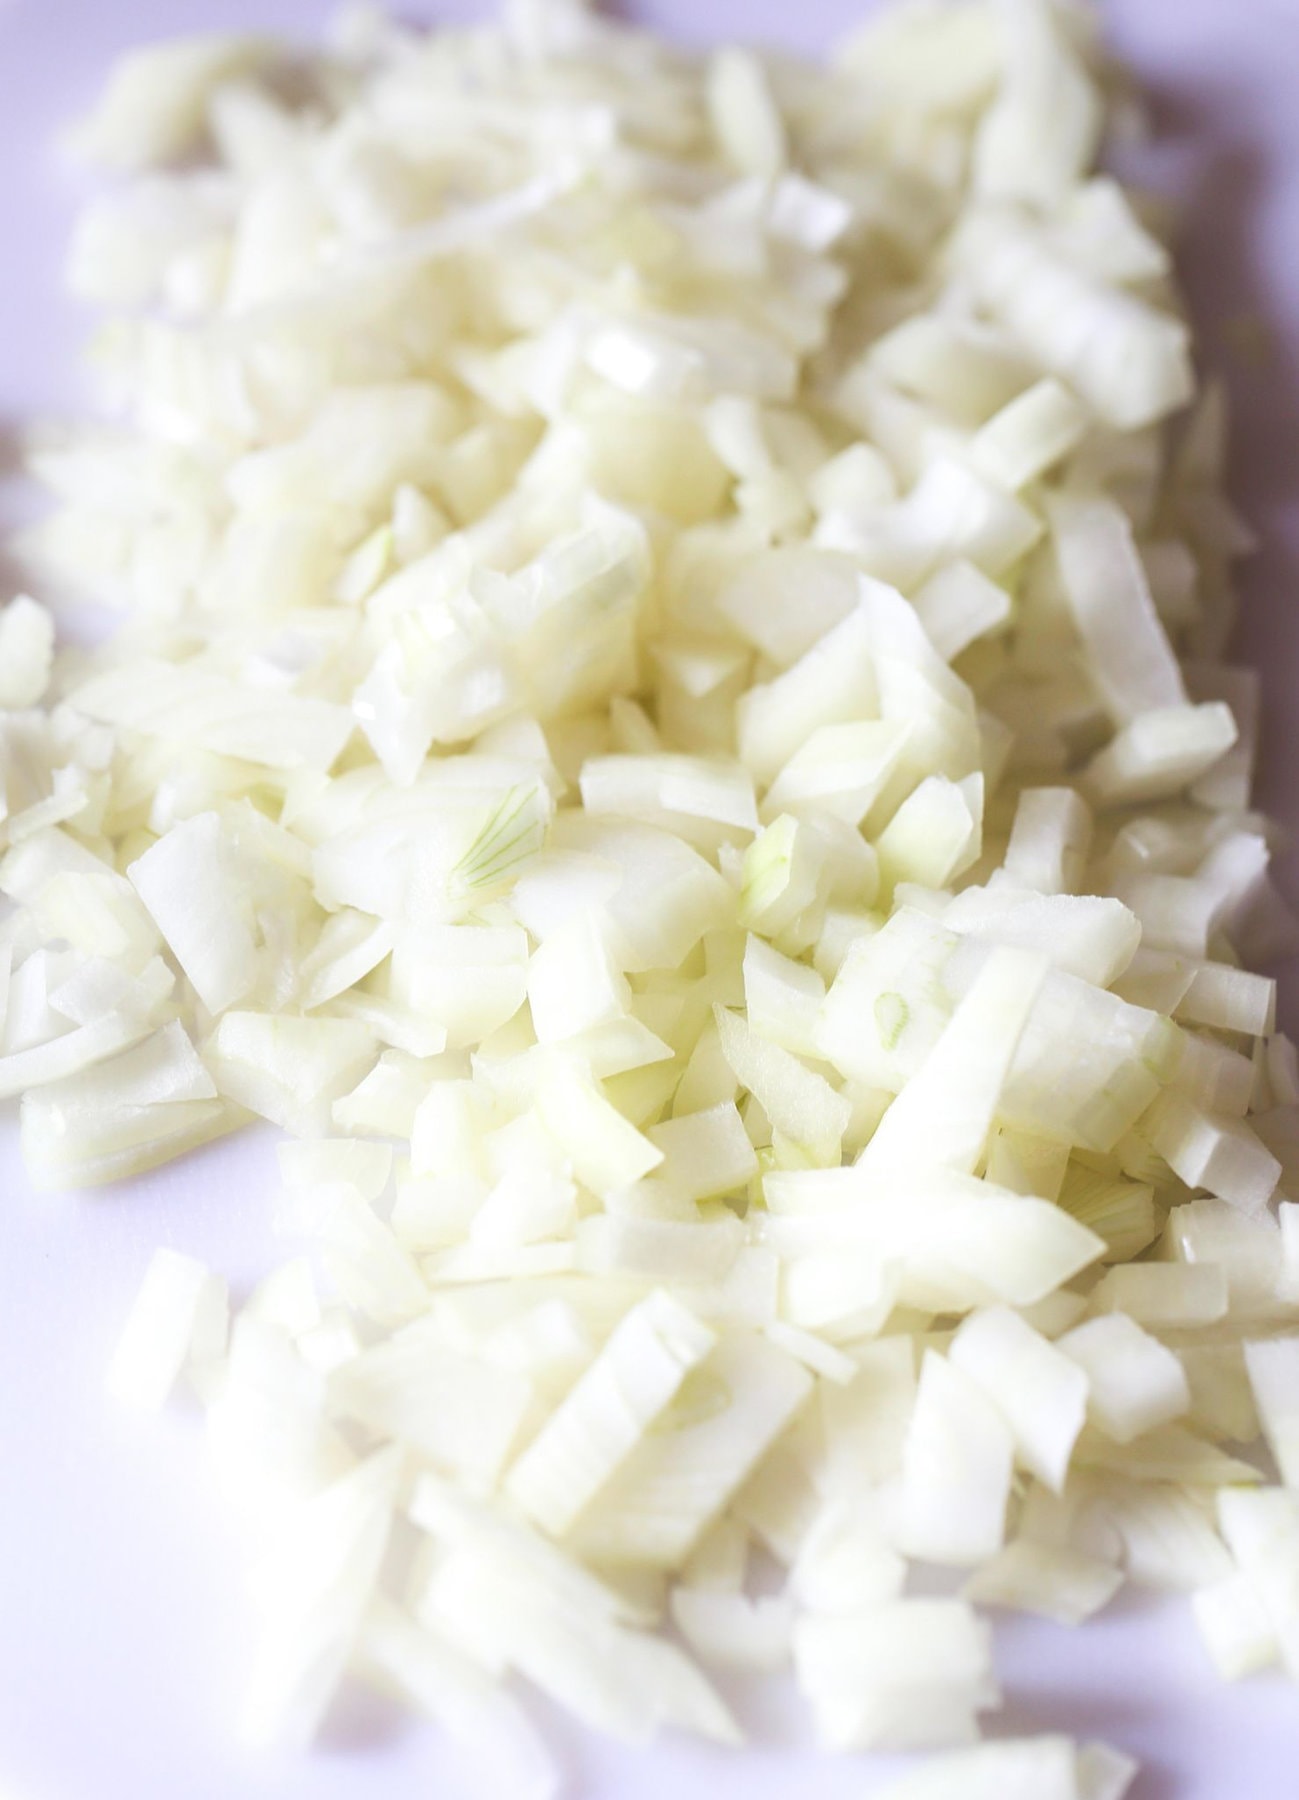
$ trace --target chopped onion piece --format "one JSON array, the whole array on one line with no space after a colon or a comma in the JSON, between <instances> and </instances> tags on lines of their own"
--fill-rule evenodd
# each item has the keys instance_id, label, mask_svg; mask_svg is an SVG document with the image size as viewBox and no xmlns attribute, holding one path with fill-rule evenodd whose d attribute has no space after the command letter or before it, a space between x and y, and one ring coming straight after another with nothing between
<instances>
[{"instance_id":1,"label":"chopped onion piece","mask_svg":"<svg viewBox=\"0 0 1299 1800\"><path fill-rule=\"evenodd\" d=\"M1146 711L1126 725L1093 760L1084 774L1085 791L1097 807L1140 804L1167 797L1195 783L1229 751L1238 737L1233 714L1224 703L1216 702L1194 707L1186 706Z\"/></svg>"},{"instance_id":2,"label":"chopped onion piece","mask_svg":"<svg viewBox=\"0 0 1299 1800\"><path fill-rule=\"evenodd\" d=\"M711 1666L755 1672L775 1672L788 1664L793 1611L787 1599L776 1595L752 1602L739 1594L695 1589L681 1584L672 1590L671 1618L702 1662Z\"/></svg>"},{"instance_id":3,"label":"chopped onion piece","mask_svg":"<svg viewBox=\"0 0 1299 1800\"><path fill-rule=\"evenodd\" d=\"M1061 495L1051 502L1053 539L1065 593L1101 694L1117 722L1125 723L1149 712L1185 707L1183 678L1150 597L1148 584L1133 541L1131 523L1114 502Z\"/></svg>"},{"instance_id":4,"label":"chopped onion piece","mask_svg":"<svg viewBox=\"0 0 1299 1800\"><path fill-rule=\"evenodd\" d=\"M1014 1446L1009 1427L978 1386L956 1363L928 1351L923 1362L915 1408L903 1455L900 1548L909 1556L944 1564L969 1567L995 1554L1002 1544Z\"/></svg>"},{"instance_id":5,"label":"chopped onion piece","mask_svg":"<svg viewBox=\"0 0 1299 1800\"><path fill-rule=\"evenodd\" d=\"M225 1349L229 1308L226 1283L195 1260L169 1249L155 1252L108 1369L108 1387L113 1396L127 1405L150 1411L161 1409L187 1363L215 1360Z\"/></svg>"},{"instance_id":6,"label":"chopped onion piece","mask_svg":"<svg viewBox=\"0 0 1299 1800\"><path fill-rule=\"evenodd\" d=\"M0 708L15 710L39 705L48 687L54 652L54 623L49 611L29 596L20 594L10 601L0 613Z\"/></svg>"},{"instance_id":7,"label":"chopped onion piece","mask_svg":"<svg viewBox=\"0 0 1299 1800\"><path fill-rule=\"evenodd\" d=\"M244 1722L247 1736L254 1745L280 1740L302 1745L313 1736L352 1655L388 1542L401 1466L401 1452L391 1447L378 1451L303 1504L284 1530L273 1559L266 1558L256 1596L265 1615L261 1638L250 1675Z\"/></svg>"},{"instance_id":8,"label":"chopped onion piece","mask_svg":"<svg viewBox=\"0 0 1299 1800\"><path fill-rule=\"evenodd\" d=\"M977 1735L977 1712L996 1702L989 1630L965 1603L956 1600L899 1599L864 1612L835 1617L804 1615L795 1622L793 1642L797 1684L811 1702L821 1736L829 1747L844 1749L920 1749L967 1743Z\"/></svg>"},{"instance_id":9,"label":"chopped onion piece","mask_svg":"<svg viewBox=\"0 0 1299 1800\"><path fill-rule=\"evenodd\" d=\"M998 1308L975 1313L964 1322L954 1337L949 1353L952 1364L973 1378L994 1402L1013 1431L1017 1457L1043 1483L1057 1493L1062 1491L1074 1445L1084 1422L1088 1390L1087 1376L1069 1357L1051 1345L1010 1309Z\"/></svg>"},{"instance_id":10,"label":"chopped onion piece","mask_svg":"<svg viewBox=\"0 0 1299 1800\"><path fill-rule=\"evenodd\" d=\"M1299 1336L1249 1342L1245 1346L1246 1362L1264 1433L1286 1484L1299 1488L1299 1385L1295 1379L1299 1368Z\"/></svg>"},{"instance_id":11,"label":"chopped onion piece","mask_svg":"<svg viewBox=\"0 0 1299 1800\"><path fill-rule=\"evenodd\" d=\"M1082 442L1087 430L1087 413L1067 387L1052 377L1046 377L1008 402L974 435L969 452L979 470L1015 493L1039 478Z\"/></svg>"},{"instance_id":12,"label":"chopped onion piece","mask_svg":"<svg viewBox=\"0 0 1299 1800\"><path fill-rule=\"evenodd\" d=\"M532 1392L527 1377L495 1368L450 1349L418 1319L385 1341L359 1352L333 1372L330 1383L330 1402L340 1415L358 1423L369 1433L407 1445L438 1468L449 1470L476 1484L496 1479L520 1429Z\"/></svg>"},{"instance_id":13,"label":"chopped onion piece","mask_svg":"<svg viewBox=\"0 0 1299 1800\"><path fill-rule=\"evenodd\" d=\"M1092 1303L1095 1310L1121 1313L1141 1325L1155 1329L1188 1328L1213 1324L1226 1315L1228 1308L1228 1283L1224 1269L1214 1264L1135 1263L1111 1268L1093 1290Z\"/></svg>"},{"instance_id":14,"label":"chopped onion piece","mask_svg":"<svg viewBox=\"0 0 1299 1800\"><path fill-rule=\"evenodd\" d=\"M914 597L914 606L938 653L950 662L973 643L1009 623L1013 606L1009 593L970 562L958 561L947 564L928 579Z\"/></svg>"},{"instance_id":15,"label":"chopped onion piece","mask_svg":"<svg viewBox=\"0 0 1299 1800\"><path fill-rule=\"evenodd\" d=\"M259 963L246 884L240 880L232 846L217 814L205 812L173 828L129 867L128 876L206 1008L216 1016L246 997L258 979Z\"/></svg>"},{"instance_id":16,"label":"chopped onion piece","mask_svg":"<svg viewBox=\"0 0 1299 1800\"><path fill-rule=\"evenodd\" d=\"M201 131L206 101L217 85L249 71L268 58L269 46L258 38L217 35L161 43L136 50L121 59L93 113L78 126L72 141L78 154L109 167L131 170L172 159L187 150Z\"/></svg>"},{"instance_id":17,"label":"chopped onion piece","mask_svg":"<svg viewBox=\"0 0 1299 1800\"><path fill-rule=\"evenodd\" d=\"M526 1513L555 1537L565 1533L632 1451L646 1429L671 1400L690 1371L700 1363L716 1342L716 1335L666 1293L659 1290L626 1316L599 1356L509 1472L505 1489Z\"/></svg>"},{"instance_id":18,"label":"chopped onion piece","mask_svg":"<svg viewBox=\"0 0 1299 1800\"><path fill-rule=\"evenodd\" d=\"M913 1173L927 1165L971 1172L980 1157L996 1112L1002 1089L1046 974L1043 960L1013 949L997 949L990 957L919 1070L888 1110L856 1164L864 1176L876 1180L905 1169Z\"/></svg>"},{"instance_id":19,"label":"chopped onion piece","mask_svg":"<svg viewBox=\"0 0 1299 1800\"><path fill-rule=\"evenodd\" d=\"M513 1697L498 1690L475 1667L429 1631L409 1619L389 1603L377 1599L363 1621L359 1648L364 1669L379 1673L397 1692L437 1721L468 1752L482 1773L484 1795L505 1789L520 1800L555 1800L560 1790L560 1775L538 1733Z\"/></svg>"},{"instance_id":20,"label":"chopped onion piece","mask_svg":"<svg viewBox=\"0 0 1299 1800\"><path fill-rule=\"evenodd\" d=\"M1274 1192L1281 1175L1281 1165L1247 1125L1229 1118L1215 1118L1171 1091L1161 1098L1142 1122L1142 1134L1189 1187L1203 1187L1249 1216L1263 1210Z\"/></svg>"},{"instance_id":21,"label":"chopped onion piece","mask_svg":"<svg viewBox=\"0 0 1299 1800\"><path fill-rule=\"evenodd\" d=\"M745 1185L758 1168L757 1159L740 1115L733 1103L723 1103L704 1112L683 1114L650 1129L647 1135L662 1157L662 1178L688 1200L701 1200L733 1191Z\"/></svg>"},{"instance_id":22,"label":"chopped onion piece","mask_svg":"<svg viewBox=\"0 0 1299 1800\"><path fill-rule=\"evenodd\" d=\"M694 1389L658 1431L645 1437L607 1486L589 1519L579 1526L576 1542L597 1560L613 1563L640 1562L668 1568L681 1567L700 1537L788 1423L813 1387L812 1378L796 1360L756 1336L730 1331L696 1373Z\"/></svg>"},{"instance_id":23,"label":"chopped onion piece","mask_svg":"<svg viewBox=\"0 0 1299 1800\"><path fill-rule=\"evenodd\" d=\"M781 174L786 162L785 129L770 93L760 61L752 53L738 48L721 51L712 61L708 89L708 102L713 129L726 156L742 173L768 178Z\"/></svg>"},{"instance_id":24,"label":"chopped onion piece","mask_svg":"<svg viewBox=\"0 0 1299 1800\"><path fill-rule=\"evenodd\" d=\"M1058 1340L1056 1348L1080 1367L1089 1383L1088 1410L1102 1429L1118 1443L1128 1443L1156 1426L1183 1415L1189 1407L1190 1397L1184 1372L1176 1356L1122 1313L1112 1313L1079 1326Z\"/></svg>"},{"instance_id":25,"label":"chopped onion piece","mask_svg":"<svg viewBox=\"0 0 1299 1800\"><path fill-rule=\"evenodd\" d=\"M1267 1608L1250 1576L1241 1572L1193 1594L1191 1602L1196 1624L1215 1669L1224 1681L1234 1681L1269 1666L1275 1659L1278 1646Z\"/></svg>"},{"instance_id":26,"label":"chopped onion piece","mask_svg":"<svg viewBox=\"0 0 1299 1800\"><path fill-rule=\"evenodd\" d=\"M1008 1545L967 1579L962 1590L964 1597L976 1603L1032 1613L1066 1625L1079 1625L1105 1606L1122 1585L1122 1573L1110 1563L1063 1546L1045 1545L1022 1536Z\"/></svg>"},{"instance_id":27,"label":"chopped onion piece","mask_svg":"<svg viewBox=\"0 0 1299 1800\"><path fill-rule=\"evenodd\" d=\"M850 1104L822 1077L778 1045L765 1041L743 1019L721 1007L716 1014L721 1051L739 1083L757 1099L774 1130L805 1152L813 1162L829 1166L837 1162L850 1117Z\"/></svg>"}]
</instances>

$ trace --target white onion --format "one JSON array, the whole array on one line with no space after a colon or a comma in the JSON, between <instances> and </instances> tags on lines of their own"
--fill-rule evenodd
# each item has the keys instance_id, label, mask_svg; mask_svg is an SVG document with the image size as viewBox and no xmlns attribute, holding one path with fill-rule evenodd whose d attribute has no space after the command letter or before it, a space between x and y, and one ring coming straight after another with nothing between
<instances>
[{"instance_id":1,"label":"white onion","mask_svg":"<svg viewBox=\"0 0 1299 1800\"><path fill-rule=\"evenodd\" d=\"M1232 562L1250 539L1222 494L1224 419L1215 389L1165 442L1194 385L1166 249L1096 159L1115 85L1089 20L1045 0L898 5L820 69L736 45L693 56L562 0L516 0L500 25L422 34L358 12L291 71L262 39L207 38L129 57L80 136L83 150L125 177L75 235L76 287L115 312L97 352L115 423L50 438L33 461L59 504L26 538L33 562L129 616L115 641L53 656L51 614L24 595L0 617L0 1092L22 1094L22 1144L38 1185L125 1177L261 1116L286 1131L279 1226L299 1241L226 1330L221 1280L168 1251L152 1265L109 1378L122 1398L157 1406L184 1372L202 1398L220 1485L248 1505L266 1626L248 1703L255 1735L309 1737L349 1670L429 1713L480 1760L493 1791L550 1797L556 1774L503 1681L519 1676L587 1723L638 1744L674 1724L732 1744L739 1727L695 1662L769 1672L788 1663L828 1746L949 1750L898 1794L1118 1800L1132 1769L1119 1753L1054 1737L971 1746L998 1694L981 1604L1082 1622L1128 1581L1190 1590L1209 1657L1229 1679L1275 1660L1299 1677L1299 1530L1291 1494L1232 1452L1261 1436L1295 1485L1299 1060L1276 1026L1275 985L1244 966L1293 937L1249 790L1258 737L1257 679L1222 662ZM912 1563L967 1570L962 1599L908 1597Z\"/></svg>"}]
</instances>

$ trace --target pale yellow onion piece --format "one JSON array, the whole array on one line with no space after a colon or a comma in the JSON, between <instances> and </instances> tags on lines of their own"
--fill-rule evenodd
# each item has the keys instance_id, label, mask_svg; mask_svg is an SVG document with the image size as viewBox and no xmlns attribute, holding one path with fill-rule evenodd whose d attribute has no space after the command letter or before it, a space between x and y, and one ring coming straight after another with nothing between
<instances>
[{"instance_id":1,"label":"pale yellow onion piece","mask_svg":"<svg viewBox=\"0 0 1299 1800\"><path fill-rule=\"evenodd\" d=\"M526 1513L554 1535L562 1535L630 1453L647 1426L668 1403L690 1370L705 1357L716 1341L715 1334L660 1290L627 1315L595 1362L509 1472L505 1489Z\"/></svg>"},{"instance_id":2,"label":"pale yellow onion piece","mask_svg":"<svg viewBox=\"0 0 1299 1800\"><path fill-rule=\"evenodd\" d=\"M843 1746L968 1744L994 1694L984 1632L961 1603L899 1601L906 1547L975 1567L970 1591L1079 1618L1130 1575L1214 1594L1199 1609L1223 1667L1299 1657L1292 1525L1220 1445L1256 1430L1255 1405L1285 1465L1295 1208L1269 1202L1299 1168L1299 1078L1267 983L1234 967L1285 935L1248 789L1255 737L1253 684L1219 662L1226 566L1248 537L1221 494L1223 415L1210 396L1170 457L1156 427L1191 394L1166 252L1093 162L1109 96L1086 24L1034 0L901 12L866 31L830 76L738 47L691 60L560 0L532 0L469 39L353 22L338 38L308 117L246 74L263 49L212 39L131 62L93 126L103 152L136 167L211 142L220 167L174 171L98 211L77 253L82 285L150 314L109 328L101 360L127 425L40 456L64 509L37 536L54 561L134 615L122 647L58 664L41 713L49 623L20 600L1 617L0 821L7 922L0 1074L25 1095L23 1139L45 1180L109 1179L260 1113L307 1137L284 1158L285 1222L317 1236L320 1288L299 1261L261 1288L201 1380L221 1479L300 1519L259 1709L311 1727L349 1656L471 1739L500 1729L508 1786L548 1794L552 1779L494 1680L515 1669L588 1721L640 1741L668 1722L731 1741L735 1724L689 1660L649 1635L671 1607L709 1656L774 1663L790 1614L743 1589L750 1536L791 1565L794 1660L825 1740ZM1063 1783L1072 1800L1115 1800L1131 1771L1111 1752L1048 1741L990 1746L919 1792ZM402 1445L422 1551L375 1596ZM633 1340L650 1292L689 1350L642 1393L655 1356ZM491 1496L525 1472L552 1543ZM1197 1497L1215 1483L1242 1586ZM355 1471L339 1421L373 1436L379 1457ZM1013 1540L1012 1460L1037 1475Z\"/></svg>"},{"instance_id":3,"label":"pale yellow onion piece","mask_svg":"<svg viewBox=\"0 0 1299 1800\"><path fill-rule=\"evenodd\" d=\"M193 1259L173 1250L156 1251L109 1366L108 1388L116 1399L145 1411L161 1408L188 1360L214 1359L224 1352L229 1308L225 1282Z\"/></svg>"},{"instance_id":4,"label":"pale yellow onion piece","mask_svg":"<svg viewBox=\"0 0 1299 1800\"><path fill-rule=\"evenodd\" d=\"M39 705L48 685L53 656L55 632L53 619L47 609L27 595L17 595L0 613L0 708L16 709Z\"/></svg>"}]
</instances>

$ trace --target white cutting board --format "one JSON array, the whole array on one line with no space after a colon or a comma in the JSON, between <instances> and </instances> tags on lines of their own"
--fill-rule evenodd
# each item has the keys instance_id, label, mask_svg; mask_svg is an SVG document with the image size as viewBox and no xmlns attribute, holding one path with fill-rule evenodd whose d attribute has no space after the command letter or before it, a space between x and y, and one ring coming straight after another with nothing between
<instances>
[{"instance_id":1,"label":"white cutting board","mask_svg":"<svg viewBox=\"0 0 1299 1800\"><path fill-rule=\"evenodd\" d=\"M267 1220L275 1178L272 1133L250 1132L124 1188L83 1197L31 1195L8 1114L0 1118L0 1800L414 1800L421 1794L452 1800L478 1792L434 1730L354 1697L335 1709L320 1747L305 1758L254 1758L238 1748L233 1728L249 1637L238 1594L237 1534L210 1482L196 1415L136 1421L102 1402L102 1368L153 1247L166 1242L207 1259L243 1289L279 1257ZM1262 310L1279 330L1280 358L1269 367L1232 369L1241 405L1240 494L1268 540L1250 575L1246 650L1264 669L1271 702L1265 787L1271 807L1299 823L1299 704L1299 407L1284 361L1299 349L1299 0L1114 0L1108 14L1115 39L1162 96L1183 140L1174 159L1191 168L1219 159L1192 212L1185 260L1200 328L1220 358L1239 314ZM1110 1739L1146 1764L1132 1800L1294 1800L1299 1794L1299 1692L1274 1675L1225 1689L1209 1670L1183 1602L1125 1598L1079 1633L1011 1617L997 1626L998 1664L1009 1698L997 1732L1067 1731ZM113 51L146 37L245 24L312 37L328 14L315 0L0 0L0 425L80 405L74 355L87 323L61 300L58 276L75 188L51 149L57 127L83 108ZM809 1746L798 1703L783 1682L737 1690L754 1746L741 1756L671 1737L643 1755L602 1743L537 1708L570 1773L573 1800L866 1799L897 1763L825 1757ZM862 12L848 0L657 0L638 15L696 40L748 34L815 52ZM436 9L425 2L417 13L475 16L469 0ZM1299 975L1282 1010L1299 1013Z\"/></svg>"}]
</instances>

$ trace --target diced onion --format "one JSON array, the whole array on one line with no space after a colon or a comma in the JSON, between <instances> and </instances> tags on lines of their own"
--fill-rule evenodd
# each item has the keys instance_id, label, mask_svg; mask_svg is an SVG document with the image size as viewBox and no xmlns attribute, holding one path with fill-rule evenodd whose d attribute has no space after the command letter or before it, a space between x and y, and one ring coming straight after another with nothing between
<instances>
[{"instance_id":1,"label":"diced onion","mask_svg":"<svg viewBox=\"0 0 1299 1800\"><path fill-rule=\"evenodd\" d=\"M131 1175L259 1117L285 1131L277 1225L296 1241L228 1326L224 1281L170 1249L153 1259L109 1372L120 1399L154 1409L184 1377L206 1407L215 1476L248 1509L261 1630L245 1720L256 1739L309 1739L349 1672L431 1716L481 1763L489 1792L552 1800L557 1774L507 1680L636 1746L671 1726L733 1745L740 1728L701 1667L791 1674L827 1747L946 1751L895 1789L899 1800L1119 1800L1133 1771L1123 1754L1056 1736L974 1742L999 1694L984 1606L1080 1624L1129 1582L1188 1590L1209 1659L1228 1680L1275 1662L1299 1680L1299 1055L1276 1029L1276 986L1246 966L1296 940L1249 793L1259 735L1257 678L1223 662L1234 560L1252 540L1222 493L1225 417L1217 388L1167 432L1195 385L1167 248L1097 157L1125 101L1090 20L1053 0L914 0L873 19L827 70L738 44L691 54L567 0L510 0L501 23L423 33L354 9L318 53L227 35L142 49L120 64L78 144L122 178L75 234L73 284L114 315L97 344L114 423L48 437L32 462L58 502L22 546L35 575L117 605L130 624L98 647L55 649L53 612L25 595L0 610L0 1090L22 1098L21 1142L37 1186L92 1185ZM917 1597L913 1564L962 1569L961 1598ZM1238 1453L1264 1439L1284 1488Z\"/></svg>"}]
</instances>

